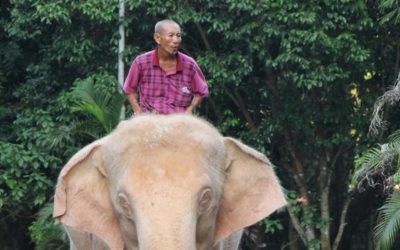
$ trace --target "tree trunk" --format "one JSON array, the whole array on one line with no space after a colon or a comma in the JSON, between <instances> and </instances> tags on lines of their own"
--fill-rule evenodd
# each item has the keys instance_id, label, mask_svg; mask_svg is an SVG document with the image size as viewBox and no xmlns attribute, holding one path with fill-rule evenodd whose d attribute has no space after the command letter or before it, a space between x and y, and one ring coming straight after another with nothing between
<instances>
[{"instance_id":1,"label":"tree trunk","mask_svg":"<svg viewBox=\"0 0 400 250\"><path fill-rule=\"evenodd\" d=\"M300 250L299 245L298 234L297 236L296 231L291 222L289 225L289 250Z\"/></svg>"},{"instance_id":2,"label":"tree trunk","mask_svg":"<svg viewBox=\"0 0 400 250\"><path fill-rule=\"evenodd\" d=\"M330 185L330 171L327 166L327 160L326 162L325 152L321 152L319 155L319 164L320 168L319 179L319 183L321 195L320 205L321 215L321 220L327 220L327 224L321 228L321 236L320 234L321 248L323 250L331 250L330 233L330 221L329 223L330 217L329 195Z\"/></svg>"},{"instance_id":3,"label":"tree trunk","mask_svg":"<svg viewBox=\"0 0 400 250\"><path fill-rule=\"evenodd\" d=\"M308 192L309 188L305 179L305 170L297 151L295 147L295 135L290 133L290 128L284 126L283 130L284 138L285 138L284 143L286 150L289 154L293 167L290 168L296 185L296 189L299 190L301 197L307 201L303 205L303 209L306 216L311 216L312 212L310 208L310 198ZM271 69L267 69L268 78L269 78L266 82L267 87L271 90L272 96L271 108L273 113L284 112L284 106L281 102L277 87L277 76ZM295 215L291 213L290 208L288 209L290 216L291 220L297 231L302 239L304 244L310 249L315 249L309 246L310 242L316 239L314 225L309 223L305 225L303 230L298 219Z\"/></svg>"},{"instance_id":4,"label":"tree trunk","mask_svg":"<svg viewBox=\"0 0 400 250\"><path fill-rule=\"evenodd\" d=\"M124 21L125 11L125 0L119 0L119 36L118 57L118 81L120 88L118 88L120 92L121 93L122 93L122 89L124 82L124 57L125 37ZM120 113L120 120L124 120L125 118L125 105L122 105Z\"/></svg>"},{"instance_id":5,"label":"tree trunk","mask_svg":"<svg viewBox=\"0 0 400 250\"><path fill-rule=\"evenodd\" d=\"M334 242L332 248L332 250L337 250L339 247L339 245L343 235L345 226L346 226L346 221L347 213L351 200L350 195L345 201L342 211L341 215L340 220L339 228Z\"/></svg>"},{"instance_id":6,"label":"tree trunk","mask_svg":"<svg viewBox=\"0 0 400 250\"><path fill-rule=\"evenodd\" d=\"M226 89L226 91L229 97L230 97L241 112L247 122L249 128L253 131L257 130L256 129L256 126L252 118L250 113L247 108L240 94L235 90L232 93L230 90Z\"/></svg>"}]
</instances>

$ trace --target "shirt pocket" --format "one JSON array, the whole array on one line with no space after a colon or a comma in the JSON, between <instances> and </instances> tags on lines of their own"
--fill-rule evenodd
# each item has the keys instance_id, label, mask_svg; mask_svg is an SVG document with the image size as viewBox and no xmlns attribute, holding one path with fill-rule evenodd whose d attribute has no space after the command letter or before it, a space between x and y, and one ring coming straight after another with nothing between
<instances>
[{"instance_id":1,"label":"shirt pocket","mask_svg":"<svg viewBox=\"0 0 400 250\"><path fill-rule=\"evenodd\" d=\"M186 107L190 105L192 99L193 93L192 85L192 81L186 77L177 75L179 76L172 79L173 81L171 85L171 93L175 94L171 98L173 99L173 103L177 106Z\"/></svg>"}]
</instances>

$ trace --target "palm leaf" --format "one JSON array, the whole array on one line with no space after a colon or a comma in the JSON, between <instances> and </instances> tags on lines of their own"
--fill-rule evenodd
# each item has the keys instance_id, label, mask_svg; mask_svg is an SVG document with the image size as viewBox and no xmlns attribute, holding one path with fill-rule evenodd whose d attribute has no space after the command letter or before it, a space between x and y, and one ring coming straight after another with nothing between
<instances>
[{"instance_id":1,"label":"palm leaf","mask_svg":"<svg viewBox=\"0 0 400 250\"><path fill-rule=\"evenodd\" d=\"M400 140L399 133L394 133L396 134L392 134L389 138L390 142L388 143L386 155L387 159L387 162L389 162L389 169L392 169L396 171L400 171Z\"/></svg>"},{"instance_id":2,"label":"palm leaf","mask_svg":"<svg viewBox=\"0 0 400 250\"><path fill-rule=\"evenodd\" d=\"M357 158L356 163L357 169L353 177L352 183L358 183L358 182L369 174L375 172L374 170L381 168L383 165L383 160L384 156L382 152L381 147L375 147L368 150L358 159Z\"/></svg>"},{"instance_id":3,"label":"palm leaf","mask_svg":"<svg viewBox=\"0 0 400 250\"><path fill-rule=\"evenodd\" d=\"M392 247L396 239L400 232L400 195L397 191L388 198L383 206L378 210L380 211L379 222L375 229L375 240L377 244L377 250L390 250Z\"/></svg>"},{"instance_id":4,"label":"palm leaf","mask_svg":"<svg viewBox=\"0 0 400 250\"><path fill-rule=\"evenodd\" d=\"M400 144L400 129L397 130L392 134L389 136L389 142L395 144Z\"/></svg>"},{"instance_id":5,"label":"palm leaf","mask_svg":"<svg viewBox=\"0 0 400 250\"><path fill-rule=\"evenodd\" d=\"M116 127L120 120L120 116L121 108L123 105L125 101L125 96L122 95L118 93L116 93L111 96L109 101L106 106L101 107L103 108L106 119L109 121L110 126L108 132L109 132L114 128Z\"/></svg>"},{"instance_id":6,"label":"palm leaf","mask_svg":"<svg viewBox=\"0 0 400 250\"><path fill-rule=\"evenodd\" d=\"M74 92L78 98L75 105L70 109L74 112L83 112L91 115L98 121L102 124L106 131L109 125L106 119L104 112L101 107L106 105L103 104L109 102L109 97L105 96L105 94L101 93L96 93L94 87L93 79L90 77L85 80L80 82L74 90Z\"/></svg>"},{"instance_id":7,"label":"palm leaf","mask_svg":"<svg viewBox=\"0 0 400 250\"><path fill-rule=\"evenodd\" d=\"M125 100L125 96L109 89L105 88L95 88L94 80L93 76L88 78L80 81L74 91L77 98L75 105L70 109L74 112L80 112L88 114L93 117L96 121L100 123L105 133L109 133L119 122L121 108ZM108 82L109 85L115 84L112 82ZM87 129L84 133L88 133ZM98 132L93 134L99 134Z\"/></svg>"},{"instance_id":8,"label":"palm leaf","mask_svg":"<svg viewBox=\"0 0 400 250\"><path fill-rule=\"evenodd\" d=\"M356 171L353 177L352 183L354 184L358 182L361 184L362 180L368 178L368 176L372 175L378 172L382 173L380 174L397 172L400 170L400 142L398 134L394 134L389 138L391 138L390 142L370 149L365 152L360 158L356 160Z\"/></svg>"},{"instance_id":9,"label":"palm leaf","mask_svg":"<svg viewBox=\"0 0 400 250\"><path fill-rule=\"evenodd\" d=\"M76 123L73 129L73 133L80 134L86 136L92 140L95 140L100 138L108 133L103 129L103 127L97 121L93 120L84 120L86 121L81 121Z\"/></svg>"}]
</instances>

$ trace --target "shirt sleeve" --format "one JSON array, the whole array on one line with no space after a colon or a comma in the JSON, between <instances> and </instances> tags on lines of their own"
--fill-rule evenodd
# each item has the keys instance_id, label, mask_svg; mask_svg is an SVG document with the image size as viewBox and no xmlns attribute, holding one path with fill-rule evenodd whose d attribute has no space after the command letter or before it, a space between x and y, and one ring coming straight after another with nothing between
<instances>
[{"instance_id":1,"label":"shirt sleeve","mask_svg":"<svg viewBox=\"0 0 400 250\"><path fill-rule=\"evenodd\" d=\"M204 97L208 96L209 92L208 90L208 86L206 82L205 78L200 68L196 62L195 62L194 66L195 74L194 72L193 83L193 94L199 96Z\"/></svg>"},{"instance_id":2,"label":"shirt sleeve","mask_svg":"<svg viewBox=\"0 0 400 250\"><path fill-rule=\"evenodd\" d=\"M124 83L123 88L124 92L127 94L131 94L136 93L137 88L139 84L140 74L140 65L136 62L138 61L134 60L131 66L127 76Z\"/></svg>"}]
</instances>

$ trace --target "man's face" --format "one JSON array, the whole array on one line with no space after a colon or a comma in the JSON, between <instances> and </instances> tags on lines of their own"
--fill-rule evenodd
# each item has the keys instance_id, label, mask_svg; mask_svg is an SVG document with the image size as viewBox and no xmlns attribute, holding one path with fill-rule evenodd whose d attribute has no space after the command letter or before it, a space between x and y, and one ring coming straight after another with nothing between
<instances>
[{"instance_id":1,"label":"man's face","mask_svg":"<svg viewBox=\"0 0 400 250\"><path fill-rule=\"evenodd\" d=\"M177 24L171 23L168 23L164 24L160 32L155 34L154 37L159 46L159 49L169 54L174 55L177 53L182 40L181 37L181 32L180 28Z\"/></svg>"}]
</instances>

